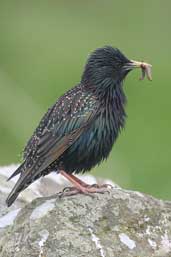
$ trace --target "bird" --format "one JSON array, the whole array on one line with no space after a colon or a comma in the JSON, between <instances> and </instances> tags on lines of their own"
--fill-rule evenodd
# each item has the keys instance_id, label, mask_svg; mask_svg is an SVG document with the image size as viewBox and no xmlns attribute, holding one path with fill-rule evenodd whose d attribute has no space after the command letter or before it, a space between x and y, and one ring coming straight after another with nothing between
<instances>
[{"instance_id":1,"label":"bird","mask_svg":"<svg viewBox=\"0 0 171 257\"><path fill-rule=\"evenodd\" d=\"M129 72L136 68L142 69L142 80L146 76L151 81L151 65L142 61L139 62L129 59L117 48L108 45L96 49L90 54L86 63L79 83L68 91L56 101L56 103L50 107L43 117L23 150L23 162L9 178L8 180L19 174L19 178L6 200L7 207L11 206L21 192L37 179L48 174L53 171L63 176L71 182L73 186L68 190L63 191L63 195L102 193L106 191L106 185L88 185L75 175L89 171L108 157L117 138L124 127L127 115L125 111L126 97L123 86L125 79Z\"/></svg>"}]
</instances>

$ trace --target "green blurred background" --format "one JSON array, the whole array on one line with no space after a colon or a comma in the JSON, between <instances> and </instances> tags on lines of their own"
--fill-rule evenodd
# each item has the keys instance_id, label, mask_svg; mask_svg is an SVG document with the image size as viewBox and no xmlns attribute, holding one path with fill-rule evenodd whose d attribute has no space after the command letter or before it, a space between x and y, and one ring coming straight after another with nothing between
<instances>
[{"instance_id":1,"label":"green blurred background","mask_svg":"<svg viewBox=\"0 0 171 257\"><path fill-rule=\"evenodd\" d=\"M171 6L171 0L147 0L141 1L137 0L123 1L106 0L90 1L52 1L0 1L0 166L21 161L21 151L47 108L54 103L59 96L79 81L88 53L96 48L107 44L119 47L129 58L137 60L144 60L153 64L153 81L139 81L140 71L136 70L129 75L125 83L125 89L128 100L126 109L128 116L125 130L123 131L114 147L109 159L100 166L93 169L92 174L103 177L110 178L123 187L142 191L164 199L171 199L171 144L170 140L171 112L171 87L170 83L171 77L170 65L171 53L170 49L171 43L171 18L170 14Z\"/></svg>"}]
</instances>

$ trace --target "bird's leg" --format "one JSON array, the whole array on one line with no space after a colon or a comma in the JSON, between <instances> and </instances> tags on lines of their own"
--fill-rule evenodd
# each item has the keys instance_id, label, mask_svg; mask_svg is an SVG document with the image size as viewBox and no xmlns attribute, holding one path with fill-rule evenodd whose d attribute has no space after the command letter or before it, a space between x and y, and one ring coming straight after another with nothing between
<instances>
[{"instance_id":1,"label":"bird's leg","mask_svg":"<svg viewBox=\"0 0 171 257\"><path fill-rule=\"evenodd\" d=\"M104 184L98 185L100 184L94 184L90 185L81 180L72 174L70 176L79 183L83 186L85 187L92 188L90 187L101 188L99 187L103 188L101 187L108 188L112 188L114 187L110 184Z\"/></svg>"},{"instance_id":2,"label":"bird's leg","mask_svg":"<svg viewBox=\"0 0 171 257\"><path fill-rule=\"evenodd\" d=\"M103 193L108 192L108 186L107 184L101 185L93 184L95 185L89 185L84 182L73 175L71 174L66 173L65 171L61 170L60 173L62 175L71 182L74 186L75 187L67 187L67 192L64 188L64 190L61 195L62 196L66 196L74 195L80 193L84 194L88 194L88 195L92 193Z\"/></svg>"},{"instance_id":3,"label":"bird's leg","mask_svg":"<svg viewBox=\"0 0 171 257\"><path fill-rule=\"evenodd\" d=\"M70 191L73 194L77 193L82 192L86 193L84 189L89 186L89 185L84 182L73 175L71 174L66 173L65 171L61 170L60 173L62 175L74 185L74 187L68 187L64 188L63 192L69 193Z\"/></svg>"},{"instance_id":4,"label":"bird's leg","mask_svg":"<svg viewBox=\"0 0 171 257\"><path fill-rule=\"evenodd\" d=\"M73 179L83 186L86 186L84 187L89 186L88 184L83 181L72 174L67 174L65 171L61 170L60 173L62 175L66 178L68 179L68 175L71 176L69 177Z\"/></svg>"}]
</instances>

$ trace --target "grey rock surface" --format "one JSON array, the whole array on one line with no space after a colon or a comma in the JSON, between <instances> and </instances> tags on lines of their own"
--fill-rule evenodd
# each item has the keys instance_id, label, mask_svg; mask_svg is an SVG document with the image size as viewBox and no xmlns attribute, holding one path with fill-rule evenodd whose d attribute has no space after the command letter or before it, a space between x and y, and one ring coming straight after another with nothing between
<instances>
[{"instance_id":1,"label":"grey rock surface","mask_svg":"<svg viewBox=\"0 0 171 257\"><path fill-rule=\"evenodd\" d=\"M11 224L4 226L0 239L0 257L88 257L161 257L171 257L171 202L165 202L141 193L125 190L118 188L110 189L110 193L100 194L94 194L94 197L79 194L71 197L60 198L57 196L45 197L34 200L21 209L16 217Z\"/></svg>"}]
</instances>

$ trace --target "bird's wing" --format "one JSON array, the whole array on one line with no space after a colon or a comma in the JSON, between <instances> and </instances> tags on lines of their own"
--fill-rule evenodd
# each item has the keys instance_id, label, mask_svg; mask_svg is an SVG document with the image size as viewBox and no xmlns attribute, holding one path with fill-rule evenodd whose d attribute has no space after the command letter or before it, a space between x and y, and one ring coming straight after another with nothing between
<instances>
[{"instance_id":1,"label":"bird's wing","mask_svg":"<svg viewBox=\"0 0 171 257\"><path fill-rule=\"evenodd\" d=\"M78 86L73 89L69 91L62 97L61 97L53 107L49 109L42 119L38 127L29 141L27 145L24 150L25 169L22 170L21 175L22 179L31 177L34 178L39 174L62 155L78 138L82 134L92 121L95 117L97 112L97 106L95 100ZM16 172L10 177L11 178L16 175Z\"/></svg>"},{"instance_id":2,"label":"bird's wing","mask_svg":"<svg viewBox=\"0 0 171 257\"><path fill-rule=\"evenodd\" d=\"M83 115L76 119L75 123L73 127L74 128L68 130L68 128L72 122L71 118L66 121L61 122L60 126L64 129L64 133L59 134L61 135L56 135L56 133L48 132L40 139L37 149L37 154L40 161L41 162L38 171L36 171L34 175L41 172L45 169L52 163L56 160L73 144L86 129L91 123L92 121L95 117L96 111L92 112L87 112L86 115ZM57 131L60 129L58 126ZM66 131L67 128L67 133ZM37 161L36 162L38 165Z\"/></svg>"},{"instance_id":3,"label":"bird's wing","mask_svg":"<svg viewBox=\"0 0 171 257\"><path fill-rule=\"evenodd\" d=\"M61 156L79 137L89 126L96 117L98 110L97 102L88 94L86 96L86 91L84 92L79 86L67 92L64 96L60 98L54 106L45 114L40 123L24 150L24 163L20 166L16 172L14 172L10 178L20 173L20 177L9 195L6 201L8 206L12 204L20 192L26 188L30 184L42 175L42 171L46 169L47 167Z\"/></svg>"},{"instance_id":4,"label":"bird's wing","mask_svg":"<svg viewBox=\"0 0 171 257\"><path fill-rule=\"evenodd\" d=\"M35 144L33 148L33 152L30 151L27 157L24 162L17 171L12 174L11 178L21 172L20 177L12 190L9 195L6 201L9 207L15 200L20 192L30 185L34 181L42 175L42 171L46 169L49 165L59 158L59 156L63 154L79 137L86 129L91 123L96 116L96 110L94 109L82 113L76 118L70 117L65 120L63 118L60 123L54 124L54 129L46 129L43 134Z\"/></svg>"},{"instance_id":5,"label":"bird's wing","mask_svg":"<svg viewBox=\"0 0 171 257\"><path fill-rule=\"evenodd\" d=\"M59 137L65 134L70 132L75 129L80 127L86 120L85 116L89 117L89 112L91 113L94 109L94 101L93 97L86 92L82 86L78 85L67 92L61 97L57 101L52 107L48 109L48 110L41 120L38 126L24 149L23 154L24 160L26 159L35 152L36 152L39 145L39 141L43 142L48 134L48 131L53 134L55 133L55 137Z\"/></svg>"}]
</instances>

